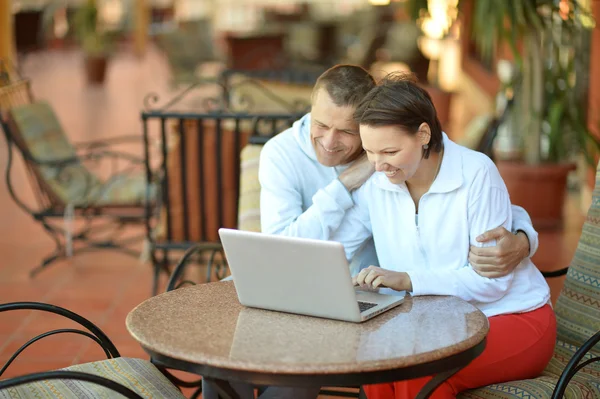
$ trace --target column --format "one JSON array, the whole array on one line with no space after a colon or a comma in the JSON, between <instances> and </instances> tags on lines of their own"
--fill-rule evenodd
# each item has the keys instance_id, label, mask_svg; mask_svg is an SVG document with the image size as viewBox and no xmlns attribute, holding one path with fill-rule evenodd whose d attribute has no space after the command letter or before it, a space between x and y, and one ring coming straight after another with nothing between
<instances>
[{"instance_id":1,"label":"column","mask_svg":"<svg viewBox=\"0 0 600 399\"><path fill-rule=\"evenodd\" d=\"M140 57L144 56L146 50L148 39L148 32L150 15L149 13L148 0L135 0L134 17L134 44L135 54Z\"/></svg>"},{"instance_id":2,"label":"column","mask_svg":"<svg viewBox=\"0 0 600 399\"><path fill-rule=\"evenodd\" d=\"M14 32L13 26L12 1L10 0L0 0L0 59L8 59L11 63L16 63L15 55Z\"/></svg>"}]
</instances>

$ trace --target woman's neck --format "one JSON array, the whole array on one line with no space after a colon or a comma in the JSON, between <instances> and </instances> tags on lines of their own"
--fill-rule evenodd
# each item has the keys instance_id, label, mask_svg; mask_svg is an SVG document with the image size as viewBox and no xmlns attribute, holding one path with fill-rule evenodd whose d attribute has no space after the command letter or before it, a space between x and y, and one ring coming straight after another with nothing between
<instances>
[{"instance_id":1,"label":"woman's neck","mask_svg":"<svg viewBox=\"0 0 600 399\"><path fill-rule=\"evenodd\" d=\"M406 183L409 189L412 189L428 191L439 171L441 164L443 153L431 152L428 158L422 160L420 165L416 172L411 179L407 180Z\"/></svg>"}]
</instances>

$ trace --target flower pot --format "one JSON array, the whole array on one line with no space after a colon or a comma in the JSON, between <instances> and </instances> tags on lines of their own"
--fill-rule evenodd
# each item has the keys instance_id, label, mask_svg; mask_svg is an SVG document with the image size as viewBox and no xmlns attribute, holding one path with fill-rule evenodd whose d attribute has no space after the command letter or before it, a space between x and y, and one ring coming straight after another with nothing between
<instances>
[{"instance_id":1,"label":"flower pot","mask_svg":"<svg viewBox=\"0 0 600 399\"><path fill-rule=\"evenodd\" d=\"M108 61L106 56L94 56L86 55L84 59L86 76L88 83L93 84L101 84L104 82L106 74L107 62Z\"/></svg>"},{"instance_id":2,"label":"flower pot","mask_svg":"<svg viewBox=\"0 0 600 399\"><path fill-rule=\"evenodd\" d=\"M532 220L534 228L539 230L548 229L554 229L562 227L563 215L568 173L576 169L576 165L572 163L551 164L529 165L521 162L509 161L498 161L497 166L504 180L510 195L511 203L523 207L529 214Z\"/></svg>"}]
</instances>

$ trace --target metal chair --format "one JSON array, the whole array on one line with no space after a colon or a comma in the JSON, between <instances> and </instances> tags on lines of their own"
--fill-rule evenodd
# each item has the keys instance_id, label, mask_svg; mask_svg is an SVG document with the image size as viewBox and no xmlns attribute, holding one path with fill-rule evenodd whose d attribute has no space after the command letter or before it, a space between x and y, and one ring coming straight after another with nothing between
<instances>
[{"instance_id":1,"label":"metal chair","mask_svg":"<svg viewBox=\"0 0 600 399\"><path fill-rule=\"evenodd\" d=\"M8 155L5 174L7 188L11 197L17 205L43 227L55 243L55 250L41 261L41 265L30 271L33 276L56 261L79 253L101 249L116 250L134 256L139 256L140 252L132 247L143 240L143 236L123 237L124 227L132 223L142 225L144 220L144 201L154 201L155 196L152 184L147 185L143 169L143 159L123 147L132 144L142 145L142 136L125 136L99 141L74 144L70 142L51 106L46 101L36 101L31 93L29 80L5 72L0 87L0 123L7 143ZM22 160L35 196L33 204L18 193L13 180L13 167L17 153ZM75 226L81 221L83 226Z\"/></svg>"},{"instance_id":2,"label":"metal chair","mask_svg":"<svg viewBox=\"0 0 600 399\"><path fill-rule=\"evenodd\" d=\"M54 313L79 324L84 329L58 329L46 332L35 337L26 342L14 353L0 370L0 376L22 352L43 338L58 334L77 334L90 338L102 348L108 359L68 367L64 369L29 374L0 381L0 399L20 397L28 397L63 398L82 398L91 399L112 397L117 393L132 399L150 398L181 399L186 398L159 370L146 360L121 357L117 349L107 336L94 324L81 316L66 309L48 304L36 302L17 302L13 303L0 304L0 313L10 311L31 310Z\"/></svg>"}]
</instances>

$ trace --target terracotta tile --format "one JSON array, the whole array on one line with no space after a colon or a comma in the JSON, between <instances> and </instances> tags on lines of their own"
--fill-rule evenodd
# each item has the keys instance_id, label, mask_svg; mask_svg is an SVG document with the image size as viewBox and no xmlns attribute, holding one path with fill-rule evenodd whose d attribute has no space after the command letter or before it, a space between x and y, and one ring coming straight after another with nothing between
<instances>
[{"instance_id":1,"label":"terracotta tile","mask_svg":"<svg viewBox=\"0 0 600 399\"><path fill-rule=\"evenodd\" d=\"M59 335L45 337L25 349L18 357L21 360L33 361L48 360L56 360L68 362L78 355L79 351L87 344L90 339L83 336L72 334L61 334ZM16 352L29 338L23 339L14 339L5 347L0 356L10 356Z\"/></svg>"},{"instance_id":2,"label":"terracotta tile","mask_svg":"<svg viewBox=\"0 0 600 399\"><path fill-rule=\"evenodd\" d=\"M26 335L30 337L33 334L40 333L54 329L73 328L82 328L81 325L73 321L55 314L44 313L42 314L38 314L34 317L30 319L18 330L20 335ZM91 322L97 326L104 318L104 313L94 313L90 311L86 313L86 318Z\"/></svg>"},{"instance_id":3,"label":"terracotta tile","mask_svg":"<svg viewBox=\"0 0 600 399\"><path fill-rule=\"evenodd\" d=\"M20 310L18 311L11 311L0 313L0 334L7 335L14 333L17 329L31 317L32 317L32 313L29 311ZM1 342L0 345L1 348Z\"/></svg>"}]
</instances>

